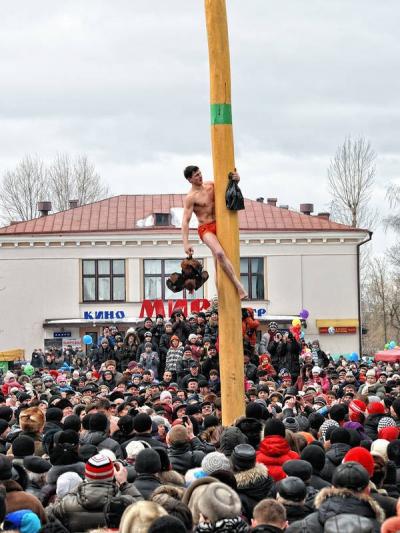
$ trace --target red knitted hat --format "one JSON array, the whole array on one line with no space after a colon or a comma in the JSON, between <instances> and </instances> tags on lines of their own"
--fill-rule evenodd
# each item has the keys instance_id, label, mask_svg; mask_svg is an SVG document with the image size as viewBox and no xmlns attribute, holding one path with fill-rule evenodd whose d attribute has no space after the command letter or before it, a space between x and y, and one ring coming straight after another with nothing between
<instances>
[{"instance_id":1,"label":"red knitted hat","mask_svg":"<svg viewBox=\"0 0 400 533\"><path fill-rule=\"evenodd\" d=\"M384 439L390 441L398 439L399 435L399 428L397 427L385 427L381 429L380 429L378 433L378 438L380 439Z\"/></svg>"},{"instance_id":2,"label":"red knitted hat","mask_svg":"<svg viewBox=\"0 0 400 533\"><path fill-rule=\"evenodd\" d=\"M374 470L374 461L372 456L370 452L366 449L362 447L354 447L345 454L343 461L343 463L352 461L357 462L363 466L367 471L370 477L372 477Z\"/></svg>"},{"instance_id":3,"label":"red knitted hat","mask_svg":"<svg viewBox=\"0 0 400 533\"><path fill-rule=\"evenodd\" d=\"M369 415L379 414L383 414L385 413L384 406L382 403L378 402L373 402L373 403L367 405L367 411Z\"/></svg>"},{"instance_id":4,"label":"red knitted hat","mask_svg":"<svg viewBox=\"0 0 400 533\"><path fill-rule=\"evenodd\" d=\"M367 408L366 404L362 401L357 399L350 401L349 408L349 417L351 421L356 422L360 421L360 415L365 414L366 408Z\"/></svg>"},{"instance_id":5,"label":"red knitted hat","mask_svg":"<svg viewBox=\"0 0 400 533\"><path fill-rule=\"evenodd\" d=\"M101 454L97 454L89 459L85 467L85 477L90 480L95 481L108 481L113 480L114 476L114 467L112 461L106 456Z\"/></svg>"}]
</instances>

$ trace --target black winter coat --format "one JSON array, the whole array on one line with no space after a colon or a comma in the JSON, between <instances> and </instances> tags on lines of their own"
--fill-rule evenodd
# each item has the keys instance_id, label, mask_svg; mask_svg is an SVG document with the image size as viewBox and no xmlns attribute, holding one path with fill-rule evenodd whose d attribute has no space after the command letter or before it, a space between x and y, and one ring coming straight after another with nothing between
<instances>
[{"instance_id":1,"label":"black winter coat","mask_svg":"<svg viewBox=\"0 0 400 533\"><path fill-rule=\"evenodd\" d=\"M321 473L321 477L325 480L331 483L334 472L337 466L341 464L344 457L351 447L349 445L342 443L334 443L329 449L326 453L325 458L325 465Z\"/></svg>"},{"instance_id":2,"label":"black winter coat","mask_svg":"<svg viewBox=\"0 0 400 533\"><path fill-rule=\"evenodd\" d=\"M154 490L158 488L161 484L160 480L156 475L141 473L143 474L138 474L133 485L141 494L145 500L149 500L151 495Z\"/></svg>"},{"instance_id":3,"label":"black winter coat","mask_svg":"<svg viewBox=\"0 0 400 533\"><path fill-rule=\"evenodd\" d=\"M381 418L388 416L385 414L374 414L368 416L364 424L365 432L371 440L376 440L378 437L378 425Z\"/></svg>"},{"instance_id":4,"label":"black winter coat","mask_svg":"<svg viewBox=\"0 0 400 533\"><path fill-rule=\"evenodd\" d=\"M268 475L268 471L264 464L258 463L254 468L247 470L235 473L235 476L237 484L237 492L241 500L243 513L247 520L250 522L253 515L253 511L258 502L265 498L275 497L275 484L272 478Z\"/></svg>"},{"instance_id":5,"label":"black winter coat","mask_svg":"<svg viewBox=\"0 0 400 533\"><path fill-rule=\"evenodd\" d=\"M94 369L99 370L101 366L105 361L110 360L115 360L115 354L114 350L109 347L108 346L105 350L101 347L96 350L93 351L91 357L91 364L96 368Z\"/></svg>"},{"instance_id":6,"label":"black winter coat","mask_svg":"<svg viewBox=\"0 0 400 533\"><path fill-rule=\"evenodd\" d=\"M371 497L361 493L355 493L346 489L332 488L324 488L316 497L315 504L317 511L311 514L304 519L293 523L286 529L286 533L323 533L329 529L325 528L325 524L329 519L344 515L352 515L351 521L357 520L357 516L369 519L373 528L374 533L380 533L380 525L384 518L384 514L381 508ZM354 531L367 531L364 529L359 529L356 523L353 522L355 526ZM336 529L331 529L331 531L336 531Z\"/></svg>"},{"instance_id":7,"label":"black winter coat","mask_svg":"<svg viewBox=\"0 0 400 533\"><path fill-rule=\"evenodd\" d=\"M189 469L193 468L200 467L203 459L205 457L205 453L198 448L203 446L199 439L195 438L190 443L178 444L172 445L168 450L168 454L173 470L175 470L179 473L184 475Z\"/></svg>"}]
</instances>

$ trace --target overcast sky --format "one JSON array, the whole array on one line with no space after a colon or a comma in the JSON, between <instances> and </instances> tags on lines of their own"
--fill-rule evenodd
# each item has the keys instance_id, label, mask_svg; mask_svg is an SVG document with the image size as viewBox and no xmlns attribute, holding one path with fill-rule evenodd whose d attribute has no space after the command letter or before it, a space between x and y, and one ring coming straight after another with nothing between
<instances>
[{"instance_id":1,"label":"overcast sky","mask_svg":"<svg viewBox=\"0 0 400 533\"><path fill-rule=\"evenodd\" d=\"M48 161L59 152L88 155L114 194L184 192L187 187L182 174L184 165L198 163L206 176L212 176L210 149L208 56L203 2L199 0L65 0L16 0L0 6L0 62L1 66L0 103L0 172L13 167L24 155L32 153ZM377 154L377 179L374 201L385 214L385 187L388 182L399 179L400 99L400 43L398 26L400 1L393 0L227 0L230 34L234 129L237 167L242 177L242 190L248 198L276 196L279 203L296 207L303 202L314 203L316 211L326 210L329 199L326 187L326 168L337 147L347 135L368 137ZM378 229L373 249L381 252L392 239Z\"/></svg>"}]
</instances>

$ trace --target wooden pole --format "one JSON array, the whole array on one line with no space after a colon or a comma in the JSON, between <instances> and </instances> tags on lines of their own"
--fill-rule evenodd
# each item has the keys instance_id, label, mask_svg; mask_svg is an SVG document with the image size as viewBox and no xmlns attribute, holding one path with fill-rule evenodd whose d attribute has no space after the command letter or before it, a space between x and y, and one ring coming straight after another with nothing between
<instances>
[{"instance_id":1,"label":"wooden pole","mask_svg":"<svg viewBox=\"0 0 400 533\"><path fill-rule=\"evenodd\" d=\"M205 6L209 53L210 79L211 135L214 173L217 237L233 265L238 276L240 272L239 231L237 212L228 211L225 202L225 194L228 181L228 172L235 170L231 102L230 64L227 19L225 0L205 0ZM244 379L243 346L241 316L241 303L236 289L222 269L217 267L219 327L219 351L221 386L222 416L222 425L230 425L238 417L244 415Z\"/></svg>"}]
</instances>

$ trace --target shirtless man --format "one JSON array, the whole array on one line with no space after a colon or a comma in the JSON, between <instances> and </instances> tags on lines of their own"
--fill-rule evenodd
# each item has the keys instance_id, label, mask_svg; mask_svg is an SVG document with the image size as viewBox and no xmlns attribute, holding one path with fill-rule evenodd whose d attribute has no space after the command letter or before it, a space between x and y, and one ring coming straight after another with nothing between
<instances>
[{"instance_id":1,"label":"shirtless man","mask_svg":"<svg viewBox=\"0 0 400 533\"><path fill-rule=\"evenodd\" d=\"M198 233L200 238L209 248L213 255L215 262L219 264L237 289L240 299L242 300L248 297L247 292L236 275L232 264L218 240L216 234L214 182L203 182L201 171L197 166L188 166L184 171L184 175L191 185L191 189L184 200L184 209L182 223L182 233L184 250L187 255L193 255L194 251L188 242L189 236L189 224L193 211L199 221ZM238 182L240 178L236 171L231 178Z\"/></svg>"}]
</instances>

